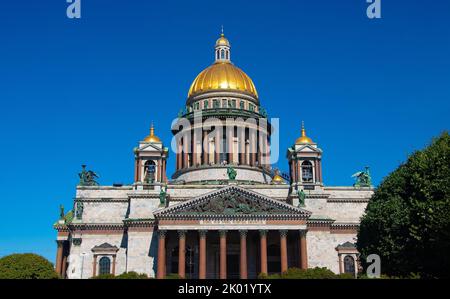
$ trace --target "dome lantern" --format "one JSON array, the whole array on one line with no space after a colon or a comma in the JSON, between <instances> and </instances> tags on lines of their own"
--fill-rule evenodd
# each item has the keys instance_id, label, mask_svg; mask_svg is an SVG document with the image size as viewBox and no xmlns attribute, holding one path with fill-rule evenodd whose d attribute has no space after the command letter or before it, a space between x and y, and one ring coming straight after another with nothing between
<instances>
[{"instance_id":1,"label":"dome lantern","mask_svg":"<svg viewBox=\"0 0 450 299\"><path fill-rule=\"evenodd\" d=\"M225 36L223 30L223 25L222 27L222 32L220 38L216 41L215 48L215 59L216 63L230 63L231 61L231 51L230 53L231 46L228 40Z\"/></svg>"}]
</instances>

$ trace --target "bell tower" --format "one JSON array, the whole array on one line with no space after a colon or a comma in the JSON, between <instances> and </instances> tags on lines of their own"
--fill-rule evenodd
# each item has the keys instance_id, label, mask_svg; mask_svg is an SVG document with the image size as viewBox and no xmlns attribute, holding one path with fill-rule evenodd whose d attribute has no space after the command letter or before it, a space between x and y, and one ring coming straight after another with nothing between
<instances>
[{"instance_id":1,"label":"bell tower","mask_svg":"<svg viewBox=\"0 0 450 299\"><path fill-rule=\"evenodd\" d=\"M322 156L322 151L312 139L306 135L306 130L302 121L301 136L296 141L294 145L288 149L287 156L290 168L291 186L296 190L313 190L319 186L323 186L322 171L322 166L321 162Z\"/></svg>"},{"instance_id":2,"label":"bell tower","mask_svg":"<svg viewBox=\"0 0 450 299\"><path fill-rule=\"evenodd\" d=\"M164 147L162 142L156 135L155 136L153 122L150 129L150 133L144 140L139 142L139 146L134 150L135 156L135 185L143 185L145 189L154 189L154 186L159 185L164 185L167 181L166 168L169 151L167 147Z\"/></svg>"}]
</instances>

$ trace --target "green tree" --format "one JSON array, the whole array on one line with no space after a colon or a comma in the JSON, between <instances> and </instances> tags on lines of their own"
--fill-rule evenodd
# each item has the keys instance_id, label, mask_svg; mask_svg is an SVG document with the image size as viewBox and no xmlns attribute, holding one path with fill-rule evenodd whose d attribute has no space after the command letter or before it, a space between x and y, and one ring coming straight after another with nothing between
<instances>
[{"instance_id":1,"label":"green tree","mask_svg":"<svg viewBox=\"0 0 450 299\"><path fill-rule=\"evenodd\" d=\"M57 279L58 276L53 267L52 263L43 257L35 254L29 253L24 254L14 254L6 256L0 259L0 279Z\"/></svg>"},{"instance_id":2,"label":"green tree","mask_svg":"<svg viewBox=\"0 0 450 299\"><path fill-rule=\"evenodd\" d=\"M438 138L434 139L426 149L413 153L406 162L384 179L375 192L366 209L366 213L362 218L358 238L357 246L363 262L369 254L378 254L381 258L381 272L390 276L410 277L414 274L424 278L450 278L450 170L450 137L447 131Z\"/></svg>"}]
</instances>

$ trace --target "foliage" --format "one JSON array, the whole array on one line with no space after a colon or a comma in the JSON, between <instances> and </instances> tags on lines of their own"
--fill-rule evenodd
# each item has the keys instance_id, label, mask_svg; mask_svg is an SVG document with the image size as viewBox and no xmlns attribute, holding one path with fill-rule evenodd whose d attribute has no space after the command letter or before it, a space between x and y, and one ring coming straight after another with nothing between
<instances>
[{"instance_id":1,"label":"foliage","mask_svg":"<svg viewBox=\"0 0 450 299\"><path fill-rule=\"evenodd\" d=\"M6 256L0 259L0 279L57 279L58 276L53 267L52 263L43 257L39 255L30 253L24 254L14 254Z\"/></svg>"},{"instance_id":2,"label":"foliage","mask_svg":"<svg viewBox=\"0 0 450 299\"><path fill-rule=\"evenodd\" d=\"M450 278L450 258L450 209L450 135L445 131L440 137L436 139L424 150L413 153L406 162L401 165L385 179L376 190L367 207L361 222L357 245L364 268L368 267L364 262L369 254L378 254L381 259L381 272L391 277Z\"/></svg>"},{"instance_id":3,"label":"foliage","mask_svg":"<svg viewBox=\"0 0 450 299\"><path fill-rule=\"evenodd\" d=\"M117 279L115 278L117 277L112 274L102 274L98 275L90 278L93 279Z\"/></svg>"},{"instance_id":4,"label":"foliage","mask_svg":"<svg viewBox=\"0 0 450 299\"><path fill-rule=\"evenodd\" d=\"M183 279L182 277L177 274L173 273L169 274L167 274L165 278L166 279Z\"/></svg>"},{"instance_id":5,"label":"foliage","mask_svg":"<svg viewBox=\"0 0 450 299\"><path fill-rule=\"evenodd\" d=\"M354 279L353 275L349 274L342 274L338 275L329 270L330 269L317 267L315 268L304 269L294 268L290 268L286 271L281 274L273 274L269 275L261 273L258 276L259 279Z\"/></svg>"},{"instance_id":6,"label":"foliage","mask_svg":"<svg viewBox=\"0 0 450 299\"><path fill-rule=\"evenodd\" d=\"M121 274L116 277L118 279L148 279L148 276L146 274L142 273L140 274L136 272L132 271L128 272L126 272Z\"/></svg>"}]
</instances>

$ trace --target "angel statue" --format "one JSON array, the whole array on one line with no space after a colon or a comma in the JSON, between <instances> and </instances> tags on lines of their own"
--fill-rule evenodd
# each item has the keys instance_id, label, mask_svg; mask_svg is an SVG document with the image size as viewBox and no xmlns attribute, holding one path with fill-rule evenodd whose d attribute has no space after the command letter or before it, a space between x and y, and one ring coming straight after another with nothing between
<instances>
[{"instance_id":1,"label":"angel statue","mask_svg":"<svg viewBox=\"0 0 450 299\"><path fill-rule=\"evenodd\" d=\"M303 189L297 191L297 195L299 200L298 207L304 207L305 205L305 201L306 195Z\"/></svg>"},{"instance_id":2,"label":"angel statue","mask_svg":"<svg viewBox=\"0 0 450 299\"><path fill-rule=\"evenodd\" d=\"M229 180L235 180L235 179L237 175L237 171L231 166L230 166L228 167L227 168L227 173Z\"/></svg>"},{"instance_id":3,"label":"angel statue","mask_svg":"<svg viewBox=\"0 0 450 299\"><path fill-rule=\"evenodd\" d=\"M165 206L166 202L167 194L167 185L165 185L165 189L161 188L159 196L160 200L160 205L159 205L160 207Z\"/></svg>"},{"instance_id":4,"label":"angel statue","mask_svg":"<svg viewBox=\"0 0 450 299\"><path fill-rule=\"evenodd\" d=\"M65 216L64 210L64 206L62 205L60 205L60 216L59 220L64 220Z\"/></svg>"},{"instance_id":5,"label":"angel statue","mask_svg":"<svg viewBox=\"0 0 450 299\"><path fill-rule=\"evenodd\" d=\"M97 177L98 179L99 177L96 173L91 170L87 171L86 169L86 165L82 165L82 172L80 173L79 174L80 181L78 185L81 186L96 186L100 185L96 182Z\"/></svg>"},{"instance_id":6,"label":"angel statue","mask_svg":"<svg viewBox=\"0 0 450 299\"><path fill-rule=\"evenodd\" d=\"M364 171L361 171L356 173L352 175L356 180L356 182L352 185L355 187L370 187L371 185L371 178L368 166L366 166Z\"/></svg>"}]
</instances>

